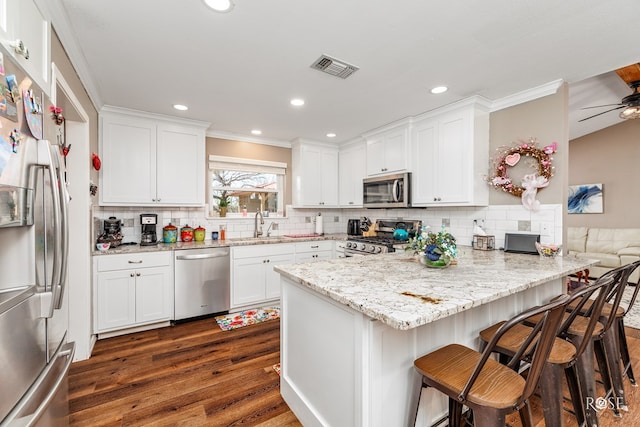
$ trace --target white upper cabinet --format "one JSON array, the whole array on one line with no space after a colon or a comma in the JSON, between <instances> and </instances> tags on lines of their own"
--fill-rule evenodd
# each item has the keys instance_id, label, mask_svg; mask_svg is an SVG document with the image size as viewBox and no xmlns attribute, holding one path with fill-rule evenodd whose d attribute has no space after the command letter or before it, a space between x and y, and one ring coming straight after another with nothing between
<instances>
[{"instance_id":1,"label":"white upper cabinet","mask_svg":"<svg viewBox=\"0 0 640 427\"><path fill-rule=\"evenodd\" d=\"M366 175L366 147L364 142L358 142L340 148L339 155L339 205L344 208L353 207L362 207L363 203L363 179Z\"/></svg>"},{"instance_id":2,"label":"white upper cabinet","mask_svg":"<svg viewBox=\"0 0 640 427\"><path fill-rule=\"evenodd\" d=\"M0 41L6 49L29 75L32 79L45 93L49 94L50 90L50 24L33 0L0 0Z\"/></svg>"},{"instance_id":3,"label":"white upper cabinet","mask_svg":"<svg viewBox=\"0 0 640 427\"><path fill-rule=\"evenodd\" d=\"M295 141L292 146L292 171L293 193L293 206L298 207L338 207L338 147L300 141Z\"/></svg>"},{"instance_id":4,"label":"white upper cabinet","mask_svg":"<svg viewBox=\"0 0 640 427\"><path fill-rule=\"evenodd\" d=\"M204 204L205 196L205 129L207 124L198 122L161 120L150 115L124 113L108 106L100 115L100 154L102 161L99 190L101 206L200 206Z\"/></svg>"},{"instance_id":5,"label":"white upper cabinet","mask_svg":"<svg viewBox=\"0 0 640 427\"><path fill-rule=\"evenodd\" d=\"M388 174L407 170L408 153L410 129L409 122L393 127L371 133L365 135L366 141L366 170L368 176L372 176Z\"/></svg>"},{"instance_id":6,"label":"white upper cabinet","mask_svg":"<svg viewBox=\"0 0 640 427\"><path fill-rule=\"evenodd\" d=\"M489 113L486 106L473 100L464 101L446 109L416 118L412 127L412 206L479 206L488 205L489 188L484 178L487 173L489 142Z\"/></svg>"}]
</instances>

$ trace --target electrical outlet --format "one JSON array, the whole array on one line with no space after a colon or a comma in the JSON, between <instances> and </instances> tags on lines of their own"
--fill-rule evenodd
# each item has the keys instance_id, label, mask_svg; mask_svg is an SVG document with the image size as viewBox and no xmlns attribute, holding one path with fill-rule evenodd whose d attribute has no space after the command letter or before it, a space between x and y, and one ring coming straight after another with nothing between
<instances>
[{"instance_id":1,"label":"electrical outlet","mask_svg":"<svg viewBox=\"0 0 640 427\"><path fill-rule=\"evenodd\" d=\"M339 222L339 216L334 216L334 222L337 222L335 223Z\"/></svg>"},{"instance_id":2,"label":"electrical outlet","mask_svg":"<svg viewBox=\"0 0 640 427\"><path fill-rule=\"evenodd\" d=\"M519 220L518 223L518 231L531 231L531 221L525 220Z\"/></svg>"},{"instance_id":3,"label":"electrical outlet","mask_svg":"<svg viewBox=\"0 0 640 427\"><path fill-rule=\"evenodd\" d=\"M542 223L541 225L540 223L540 229L539 231L541 236L551 236L551 233L549 224Z\"/></svg>"},{"instance_id":4,"label":"electrical outlet","mask_svg":"<svg viewBox=\"0 0 640 427\"><path fill-rule=\"evenodd\" d=\"M311 217L307 216L305 216L305 223L311 223Z\"/></svg>"},{"instance_id":5,"label":"electrical outlet","mask_svg":"<svg viewBox=\"0 0 640 427\"><path fill-rule=\"evenodd\" d=\"M441 225L445 227L450 227L450 219L448 218L442 218L442 220Z\"/></svg>"},{"instance_id":6,"label":"electrical outlet","mask_svg":"<svg viewBox=\"0 0 640 427\"><path fill-rule=\"evenodd\" d=\"M272 230L274 230L274 231L278 230L279 225L277 224L279 223L274 222L272 225Z\"/></svg>"}]
</instances>

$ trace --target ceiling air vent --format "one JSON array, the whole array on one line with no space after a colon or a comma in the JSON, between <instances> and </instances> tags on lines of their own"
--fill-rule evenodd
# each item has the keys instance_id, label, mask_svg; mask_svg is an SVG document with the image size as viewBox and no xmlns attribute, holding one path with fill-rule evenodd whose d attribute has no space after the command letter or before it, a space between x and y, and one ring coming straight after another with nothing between
<instances>
[{"instance_id":1,"label":"ceiling air vent","mask_svg":"<svg viewBox=\"0 0 640 427\"><path fill-rule=\"evenodd\" d=\"M323 55L313 63L310 67L319 70L331 75L339 77L344 79L346 78L359 69L359 67L345 63L345 62L330 57L326 55Z\"/></svg>"}]
</instances>

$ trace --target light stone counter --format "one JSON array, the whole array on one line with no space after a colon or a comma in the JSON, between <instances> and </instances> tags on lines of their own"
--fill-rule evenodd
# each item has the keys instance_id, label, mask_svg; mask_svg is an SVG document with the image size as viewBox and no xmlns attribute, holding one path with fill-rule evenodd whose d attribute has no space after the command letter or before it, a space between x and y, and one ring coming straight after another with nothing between
<instances>
[{"instance_id":1,"label":"light stone counter","mask_svg":"<svg viewBox=\"0 0 640 427\"><path fill-rule=\"evenodd\" d=\"M115 248L111 248L106 251L100 251L94 248L93 255L96 256L118 254L127 254L145 252L170 251L174 250L195 249L225 247L256 245L284 243L291 243L308 241L327 240L346 240L347 236L345 233L335 233L316 236L297 237L277 236L253 238L235 238L223 240L206 240L202 242L179 242L167 244L161 242L156 245L148 246L142 246L138 244L132 245L122 245Z\"/></svg>"},{"instance_id":2,"label":"light stone counter","mask_svg":"<svg viewBox=\"0 0 640 427\"><path fill-rule=\"evenodd\" d=\"M478 251L468 247L459 247L458 263L442 269L425 267L415 258L401 252L383 255L358 257L304 264L276 266L275 270L295 282L306 286L317 292L397 329L407 330L542 284L592 266L596 261L582 260L571 257L543 258L536 255L512 254L499 251ZM436 303L423 301L420 296L436 299ZM416 296L407 296L403 292Z\"/></svg>"}]
</instances>

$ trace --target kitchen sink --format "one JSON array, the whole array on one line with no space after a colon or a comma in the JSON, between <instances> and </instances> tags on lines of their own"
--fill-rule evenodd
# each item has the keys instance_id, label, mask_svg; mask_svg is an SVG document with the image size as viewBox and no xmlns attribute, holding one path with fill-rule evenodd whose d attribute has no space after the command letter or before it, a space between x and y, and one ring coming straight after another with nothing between
<instances>
[{"instance_id":1,"label":"kitchen sink","mask_svg":"<svg viewBox=\"0 0 640 427\"><path fill-rule=\"evenodd\" d=\"M287 234L282 237L295 238L301 238L318 237L322 236L321 234L313 233L309 233L305 234Z\"/></svg>"}]
</instances>

